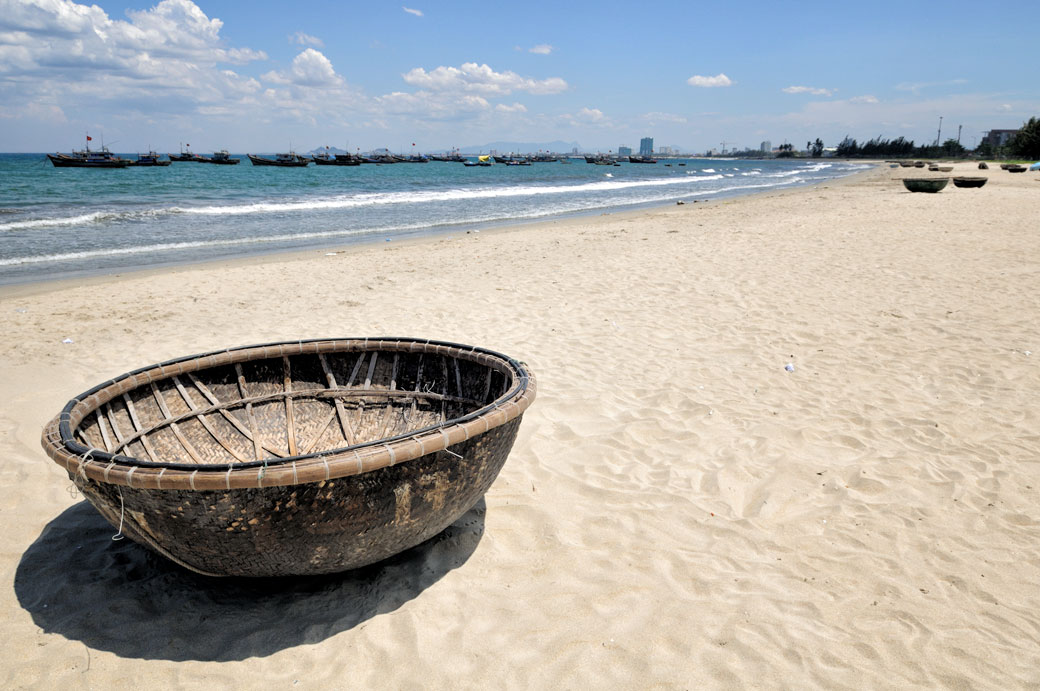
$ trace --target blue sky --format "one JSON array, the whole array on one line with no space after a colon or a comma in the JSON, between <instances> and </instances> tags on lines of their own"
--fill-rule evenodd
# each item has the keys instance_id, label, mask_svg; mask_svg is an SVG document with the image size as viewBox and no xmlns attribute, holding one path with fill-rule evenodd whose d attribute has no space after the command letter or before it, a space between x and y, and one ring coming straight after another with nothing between
<instances>
[{"instance_id":1,"label":"blue sky","mask_svg":"<svg viewBox=\"0 0 1040 691\"><path fill-rule=\"evenodd\" d=\"M803 143L818 136L831 146L848 134L862 141L878 135L932 141L942 115L944 140L963 126L962 142L969 147L986 129L1015 127L1040 112L1040 89L1034 43L1040 23L1040 2L819 2L443 2L171 1L82 3L65 0L0 0L0 151L47 151L79 147L86 130L121 151L174 150L183 141L197 150L268 151L329 145L344 147L437 150L492 141L577 142L587 150L615 150L620 145L637 146L642 135L692 152L728 145L756 148L761 141Z\"/></svg>"}]
</instances>

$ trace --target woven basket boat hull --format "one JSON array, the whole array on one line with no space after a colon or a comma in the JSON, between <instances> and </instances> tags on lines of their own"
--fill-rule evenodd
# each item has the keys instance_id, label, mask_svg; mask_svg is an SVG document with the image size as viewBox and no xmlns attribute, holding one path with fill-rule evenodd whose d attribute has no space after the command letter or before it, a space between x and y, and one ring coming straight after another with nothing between
<instances>
[{"instance_id":1,"label":"woven basket boat hull","mask_svg":"<svg viewBox=\"0 0 1040 691\"><path fill-rule=\"evenodd\" d=\"M937 193L947 186L949 178L904 178L902 181L905 188L911 192Z\"/></svg>"},{"instance_id":2,"label":"woven basket boat hull","mask_svg":"<svg viewBox=\"0 0 1040 691\"><path fill-rule=\"evenodd\" d=\"M374 563L418 544L443 530L473 506L492 484L508 456L524 412L536 393L533 379L521 363L493 352L467 346L406 339L346 339L256 346L191 357L126 374L75 398L44 430L43 445L100 513L125 535L188 568L207 575L276 576L333 573Z\"/></svg>"}]
</instances>

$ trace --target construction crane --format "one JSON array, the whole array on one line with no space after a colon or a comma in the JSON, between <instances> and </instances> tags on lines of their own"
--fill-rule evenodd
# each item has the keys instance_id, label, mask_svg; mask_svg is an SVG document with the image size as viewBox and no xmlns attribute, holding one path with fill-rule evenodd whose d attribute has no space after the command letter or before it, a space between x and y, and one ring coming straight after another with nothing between
<instances>
[{"instance_id":1,"label":"construction crane","mask_svg":"<svg viewBox=\"0 0 1040 691\"><path fill-rule=\"evenodd\" d=\"M722 141L720 143L722 147L722 149L721 153L724 154L726 153L726 149L727 145L733 143L733 142Z\"/></svg>"}]
</instances>

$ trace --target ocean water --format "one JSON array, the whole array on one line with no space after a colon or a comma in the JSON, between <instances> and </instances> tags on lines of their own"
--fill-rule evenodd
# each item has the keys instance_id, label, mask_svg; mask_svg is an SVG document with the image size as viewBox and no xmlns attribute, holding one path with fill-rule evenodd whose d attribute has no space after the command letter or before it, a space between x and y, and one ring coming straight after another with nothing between
<instances>
[{"instance_id":1,"label":"ocean water","mask_svg":"<svg viewBox=\"0 0 1040 691\"><path fill-rule=\"evenodd\" d=\"M863 170L864 164L822 160L760 160L692 159L598 167L573 158L571 164L538 163L528 166L465 167L460 163L437 162L349 167L313 165L303 168L254 167L246 160L234 166L176 162L164 168L135 167L113 170L54 168L43 154L0 154L0 284L22 283L274 252L339 246L357 242L388 242L419 234L450 233L489 225L744 194L814 183Z\"/></svg>"}]
</instances>

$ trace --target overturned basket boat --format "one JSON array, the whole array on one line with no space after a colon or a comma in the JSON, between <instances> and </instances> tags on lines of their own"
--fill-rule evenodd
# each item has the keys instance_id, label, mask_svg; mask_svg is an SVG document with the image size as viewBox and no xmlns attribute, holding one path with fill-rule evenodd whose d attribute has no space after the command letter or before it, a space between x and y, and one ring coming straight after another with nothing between
<instances>
[{"instance_id":1,"label":"overturned basket boat","mask_svg":"<svg viewBox=\"0 0 1040 691\"><path fill-rule=\"evenodd\" d=\"M73 399L44 430L42 442L47 454L66 470L82 493L123 534L192 570L207 575L272 576L332 573L370 564L418 544L443 530L475 504L495 480L513 444L523 413L535 397L535 381L522 363L493 351L457 344L397 338L304 341L229 349L153 365L110 380Z\"/></svg>"}]
</instances>

